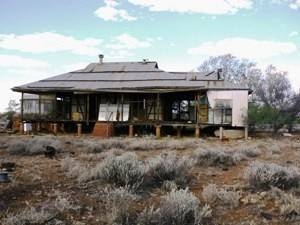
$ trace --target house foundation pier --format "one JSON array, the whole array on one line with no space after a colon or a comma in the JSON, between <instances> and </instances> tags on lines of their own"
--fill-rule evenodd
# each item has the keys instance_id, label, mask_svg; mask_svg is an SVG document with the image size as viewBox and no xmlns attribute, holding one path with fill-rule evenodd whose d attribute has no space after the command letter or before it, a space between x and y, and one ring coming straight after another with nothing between
<instances>
[{"instance_id":1,"label":"house foundation pier","mask_svg":"<svg viewBox=\"0 0 300 225\"><path fill-rule=\"evenodd\" d=\"M77 123L77 135L79 138L82 134L82 124L81 123Z\"/></svg>"},{"instance_id":2,"label":"house foundation pier","mask_svg":"<svg viewBox=\"0 0 300 225\"><path fill-rule=\"evenodd\" d=\"M161 138L161 125L157 125L155 126L156 130L155 128L156 132L156 138Z\"/></svg>"},{"instance_id":3,"label":"house foundation pier","mask_svg":"<svg viewBox=\"0 0 300 225\"><path fill-rule=\"evenodd\" d=\"M200 127L201 126L197 125L195 127L195 137L198 138L200 137Z\"/></svg>"},{"instance_id":4,"label":"house foundation pier","mask_svg":"<svg viewBox=\"0 0 300 225\"><path fill-rule=\"evenodd\" d=\"M128 135L131 139L134 135L134 126L133 125L129 125L129 132L128 130L129 133Z\"/></svg>"}]
</instances>

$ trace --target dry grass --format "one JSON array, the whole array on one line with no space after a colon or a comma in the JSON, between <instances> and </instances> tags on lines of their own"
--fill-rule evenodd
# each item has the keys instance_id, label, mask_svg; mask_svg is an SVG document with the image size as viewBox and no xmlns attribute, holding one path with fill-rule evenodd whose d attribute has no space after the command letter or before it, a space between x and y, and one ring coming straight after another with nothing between
<instances>
[{"instance_id":1,"label":"dry grass","mask_svg":"<svg viewBox=\"0 0 300 225\"><path fill-rule=\"evenodd\" d=\"M218 204L232 208L238 207L239 205L239 199L241 198L241 194L239 192L232 190L227 189L229 188L220 187L216 187L218 186L214 184L210 184L206 186L203 189L202 195L205 201L210 204Z\"/></svg>"},{"instance_id":2,"label":"dry grass","mask_svg":"<svg viewBox=\"0 0 300 225\"><path fill-rule=\"evenodd\" d=\"M118 187L120 188L112 189L107 189L109 188L104 189L102 197L103 198L105 199L106 219L109 224L115 224L130 225L134 223L134 221L129 211L130 207L136 199L137 197L129 191L129 189L125 187Z\"/></svg>"},{"instance_id":3,"label":"dry grass","mask_svg":"<svg viewBox=\"0 0 300 225\"><path fill-rule=\"evenodd\" d=\"M106 157L103 162L101 168L101 175L102 180L107 181L105 182L111 183L117 186L126 187L124 186L130 187L133 189L138 189L142 185L143 181L148 169L144 163L138 159L136 154L132 153L125 153L125 154L118 156L112 154Z\"/></svg>"},{"instance_id":4,"label":"dry grass","mask_svg":"<svg viewBox=\"0 0 300 225\"><path fill-rule=\"evenodd\" d=\"M139 215L138 220L138 225L148 225L152 224L161 225L171 224L178 225L192 225L203 224L203 222L211 217L212 213L210 207L206 205L201 207L199 199L195 196L187 189L182 189L178 190L173 190L167 194L163 196L159 208L155 209L153 207L147 208Z\"/></svg>"},{"instance_id":5,"label":"dry grass","mask_svg":"<svg viewBox=\"0 0 300 225\"><path fill-rule=\"evenodd\" d=\"M17 140L16 142L12 142L9 146L7 150L10 154L17 155L31 155L44 154L46 146L50 146L54 147L57 151L61 151L61 145L60 141L57 140L52 137L33 137L33 138L26 141Z\"/></svg>"},{"instance_id":6,"label":"dry grass","mask_svg":"<svg viewBox=\"0 0 300 225\"><path fill-rule=\"evenodd\" d=\"M23 225L44 224L52 218L55 216L48 211L44 209L37 210L36 208L30 207L32 208L27 208L20 211L16 213L9 213L6 217L2 222L6 225Z\"/></svg>"},{"instance_id":7,"label":"dry grass","mask_svg":"<svg viewBox=\"0 0 300 225\"><path fill-rule=\"evenodd\" d=\"M163 153L149 160L149 170L151 175L154 179L154 180L160 184L164 182L165 181L174 181L177 185L182 186L186 186L190 178L190 170L193 165L193 160L192 160L188 157L178 157L175 152L170 152L166 153Z\"/></svg>"},{"instance_id":8,"label":"dry grass","mask_svg":"<svg viewBox=\"0 0 300 225\"><path fill-rule=\"evenodd\" d=\"M278 165L274 163L264 163L256 161L250 164L246 171L245 176L250 186L254 189L269 189L273 186L282 189L288 189L299 186L300 178L300 173L297 167L285 167Z\"/></svg>"},{"instance_id":9,"label":"dry grass","mask_svg":"<svg viewBox=\"0 0 300 225\"><path fill-rule=\"evenodd\" d=\"M243 157L239 154L232 154L232 152L228 152L223 150L219 150L197 149L194 153L194 157L196 161L196 164L203 167L210 166L217 166L221 167L226 166L233 166L237 164Z\"/></svg>"},{"instance_id":10,"label":"dry grass","mask_svg":"<svg viewBox=\"0 0 300 225\"><path fill-rule=\"evenodd\" d=\"M49 201L45 202L40 205L36 206L29 206L26 208L14 213L8 213L5 218L1 221L3 225L32 225L53 224L57 224L56 222L61 221L56 219L60 214L68 212L71 210L76 210L80 207L73 204L70 195L57 191L54 194L55 198L53 201Z\"/></svg>"}]
</instances>

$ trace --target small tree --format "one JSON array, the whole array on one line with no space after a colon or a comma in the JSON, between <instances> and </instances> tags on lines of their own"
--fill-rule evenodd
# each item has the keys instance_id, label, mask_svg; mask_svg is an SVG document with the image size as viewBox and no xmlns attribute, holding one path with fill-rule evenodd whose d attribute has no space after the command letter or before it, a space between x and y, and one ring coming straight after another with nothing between
<instances>
[{"instance_id":1,"label":"small tree","mask_svg":"<svg viewBox=\"0 0 300 225\"><path fill-rule=\"evenodd\" d=\"M8 107L5 109L9 112L11 112L11 111L15 112L19 110L20 108L20 104L16 102L18 101L14 100L10 100L8 104Z\"/></svg>"},{"instance_id":2,"label":"small tree","mask_svg":"<svg viewBox=\"0 0 300 225\"><path fill-rule=\"evenodd\" d=\"M241 59L231 55L232 54L223 55L214 57L211 57L203 62L197 69L201 72L208 73L212 71L217 69L222 68L222 74L225 80L229 81L234 83L247 85L251 89L255 88L257 81L260 80L261 74L261 70L256 67L256 63L251 61L247 59Z\"/></svg>"},{"instance_id":3,"label":"small tree","mask_svg":"<svg viewBox=\"0 0 300 225\"><path fill-rule=\"evenodd\" d=\"M294 94L289 80L287 77L287 72L282 71L278 71L275 66L269 65L266 70L262 78L257 83L254 95L254 102L249 105L248 118L248 122L250 125L261 124L271 124L273 128L273 132L276 133L279 129L285 125L290 125L294 123L295 117Z\"/></svg>"},{"instance_id":4,"label":"small tree","mask_svg":"<svg viewBox=\"0 0 300 225\"><path fill-rule=\"evenodd\" d=\"M252 127L257 124L271 124L273 129L275 135L282 126L287 125L291 128L294 121L294 117L293 114L287 111L282 111L275 108L269 107L271 106L262 105L255 103L251 103L249 104L248 113L248 123L251 128L252 125Z\"/></svg>"},{"instance_id":5,"label":"small tree","mask_svg":"<svg viewBox=\"0 0 300 225\"><path fill-rule=\"evenodd\" d=\"M13 115L18 111L19 111L20 107L20 104L15 101L17 100L10 100L8 104L8 107L6 108L6 112L1 115L4 116L9 120L12 120Z\"/></svg>"}]
</instances>

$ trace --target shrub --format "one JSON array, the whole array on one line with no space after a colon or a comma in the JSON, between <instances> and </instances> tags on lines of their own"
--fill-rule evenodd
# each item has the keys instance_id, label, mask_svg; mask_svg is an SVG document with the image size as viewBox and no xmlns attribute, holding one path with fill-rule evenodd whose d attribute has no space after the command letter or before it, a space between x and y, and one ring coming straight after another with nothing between
<instances>
[{"instance_id":1,"label":"shrub","mask_svg":"<svg viewBox=\"0 0 300 225\"><path fill-rule=\"evenodd\" d=\"M45 150L45 146L51 146L55 148L57 152L61 150L60 143L60 141L47 137L35 137L31 139L26 143L26 154L31 155L39 154L43 154Z\"/></svg>"},{"instance_id":2,"label":"shrub","mask_svg":"<svg viewBox=\"0 0 300 225\"><path fill-rule=\"evenodd\" d=\"M87 152L92 153L99 153L107 150L114 149L124 149L127 145L127 144L124 140L115 138L111 138L113 139L107 139L99 141L85 141Z\"/></svg>"},{"instance_id":3,"label":"shrub","mask_svg":"<svg viewBox=\"0 0 300 225\"><path fill-rule=\"evenodd\" d=\"M105 203L106 214L107 218L107 222L109 222L109 224L117 224L128 225L132 224L131 218L129 210L131 204L136 200L136 196L129 191L128 188L124 187L118 187L120 188L112 189L104 189L103 196Z\"/></svg>"},{"instance_id":4,"label":"shrub","mask_svg":"<svg viewBox=\"0 0 300 225\"><path fill-rule=\"evenodd\" d=\"M161 183L167 180L171 181L175 181L176 184L181 185L185 185L188 181L190 168L192 167L192 163L190 159L186 157L182 157L182 158L175 156L177 155L173 152L168 152L170 153L163 153L151 159L149 163L150 165L150 172L153 178L160 183Z\"/></svg>"},{"instance_id":5,"label":"shrub","mask_svg":"<svg viewBox=\"0 0 300 225\"><path fill-rule=\"evenodd\" d=\"M239 224L241 225L256 225L258 224L254 221L252 220L250 221L244 221Z\"/></svg>"},{"instance_id":6,"label":"shrub","mask_svg":"<svg viewBox=\"0 0 300 225\"><path fill-rule=\"evenodd\" d=\"M56 199L55 197L54 205L55 209L61 212L72 210L76 210L81 207L78 206L75 206L70 196L65 193L59 192L60 191L55 191Z\"/></svg>"},{"instance_id":7,"label":"shrub","mask_svg":"<svg viewBox=\"0 0 300 225\"><path fill-rule=\"evenodd\" d=\"M55 147L56 151L60 151L61 149L60 145L61 147L60 141L47 137L35 137L31 139L25 142L26 141L20 141L14 142L9 146L8 151L11 154L34 155L39 154L44 154L45 150L45 146L50 146Z\"/></svg>"},{"instance_id":8,"label":"shrub","mask_svg":"<svg viewBox=\"0 0 300 225\"><path fill-rule=\"evenodd\" d=\"M176 183L173 181L165 180L167 181L164 181L161 187L161 189L167 192L169 192L174 189L177 189L178 188Z\"/></svg>"},{"instance_id":9,"label":"shrub","mask_svg":"<svg viewBox=\"0 0 300 225\"><path fill-rule=\"evenodd\" d=\"M271 147L268 147L271 153L274 154L281 154L281 148L277 145L279 144L273 145L275 144L271 145Z\"/></svg>"},{"instance_id":10,"label":"shrub","mask_svg":"<svg viewBox=\"0 0 300 225\"><path fill-rule=\"evenodd\" d=\"M298 217L299 219L300 213L300 199L293 194L289 193L286 193L277 188L272 188L271 193L275 198L277 201L277 205L279 205L280 209L280 213L282 217L286 219L293 220Z\"/></svg>"},{"instance_id":11,"label":"shrub","mask_svg":"<svg viewBox=\"0 0 300 225\"><path fill-rule=\"evenodd\" d=\"M209 184L208 186L204 187L202 194L202 195L204 199L207 203L213 203L211 204L220 203L221 205L225 205L231 207L231 208L238 207L239 203L240 195L241 194L235 191L229 190L225 188L219 188L214 184Z\"/></svg>"},{"instance_id":12,"label":"shrub","mask_svg":"<svg viewBox=\"0 0 300 225\"><path fill-rule=\"evenodd\" d=\"M8 214L6 217L2 222L6 225L21 225L40 224L45 224L49 219L53 217L54 216L47 211L42 208L41 210L37 210L36 208L30 207L32 208L27 208L14 214Z\"/></svg>"},{"instance_id":13,"label":"shrub","mask_svg":"<svg viewBox=\"0 0 300 225\"><path fill-rule=\"evenodd\" d=\"M273 186L282 189L289 189L293 187L298 187L300 179L300 174L297 168L293 167L283 167L274 163L270 163L252 162L246 171L245 175L251 187L255 189L269 189Z\"/></svg>"},{"instance_id":14,"label":"shrub","mask_svg":"<svg viewBox=\"0 0 300 225\"><path fill-rule=\"evenodd\" d=\"M143 139L135 139L131 141L130 141L126 147L126 150L130 151L143 150L152 150L165 149L167 146L167 142L163 140L144 139Z\"/></svg>"},{"instance_id":15,"label":"shrub","mask_svg":"<svg viewBox=\"0 0 300 225\"><path fill-rule=\"evenodd\" d=\"M63 170L66 170L68 176L71 177L78 177L82 169L81 170L82 166L81 163L72 158L68 157L61 159L61 165Z\"/></svg>"},{"instance_id":16,"label":"shrub","mask_svg":"<svg viewBox=\"0 0 300 225\"><path fill-rule=\"evenodd\" d=\"M67 177L68 176L74 178L76 178L79 183L80 183L96 179L99 179L101 176L102 167L101 164L97 164L96 166L92 167L90 167L72 158L68 157L62 159L61 163L62 169L66 170Z\"/></svg>"},{"instance_id":17,"label":"shrub","mask_svg":"<svg viewBox=\"0 0 300 225\"><path fill-rule=\"evenodd\" d=\"M280 213L284 218L288 219L293 220L298 217L299 219L300 213L300 199L295 196L291 194L284 194L281 205L280 206Z\"/></svg>"},{"instance_id":18,"label":"shrub","mask_svg":"<svg viewBox=\"0 0 300 225\"><path fill-rule=\"evenodd\" d=\"M9 153L10 154L15 155L24 154L26 150L26 145L24 141L17 141L12 143L11 143L8 148L7 150Z\"/></svg>"},{"instance_id":19,"label":"shrub","mask_svg":"<svg viewBox=\"0 0 300 225\"><path fill-rule=\"evenodd\" d=\"M4 219L1 224L10 225L27 225L50 224L61 224L59 223L54 223L60 220L54 219L61 213L66 212L70 210L77 210L80 206L75 206L71 200L71 198L65 193L60 192L56 190L54 194L56 200L52 201L48 201L42 204L42 206L26 208L20 211L13 214L9 213ZM64 224L66 223L60 222Z\"/></svg>"},{"instance_id":20,"label":"shrub","mask_svg":"<svg viewBox=\"0 0 300 225\"><path fill-rule=\"evenodd\" d=\"M160 209L154 209L154 207L152 206L148 208L146 208L138 215L137 224L138 225L160 225Z\"/></svg>"},{"instance_id":21,"label":"shrub","mask_svg":"<svg viewBox=\"0 0 300 225\"><path fill-rule=\"evenodd\" d=\"M232 166L236 164L240 159L239 157L234 157L237 156L229 152L226 152L222 150L215 150L199 149L195 151L195 156L197 165L202 166Z\"/></svg>"},{"instance_id":22,"label":"shrub","mask_svg":"<svg viewBox=\"0 0 300 225\"><path fill-rule=\"evenodd\" d=\"M210 207L206 205L203 207L200 206L200 202L198 198L193 195L188 189L183 189L179 190L173 190L169 193L162 197L162 200L158 209L154 211L154 208L146 209L138 216L138 225L165 225L169 224L178 225L184 225L201 224L207 219L211 217L211 211Z\"/></svg>"},{"instance_id":23,"label":"shrub","mask_svg":"<svg viewBox=\"0 0 300 225\"><path fill-rule=\"evenodd\" d=\"M167 141L167 148L173 150L186 150L184 149L192 148L196 146L196 144L195 140L173 140L171 139Z\"/></svg>"},{"instance_id":24,"label":"shrub","mask_svg":"<svg viewBox=\"0 0 300 225\"><path fill-rule=\"evenodd\" d=\"M137 189L142 183L145 175L147 171L147 168L144 163L138 160L136 154L132 153L126 153L120 156L110 155L104 159L101 169L101 178L106 181L112 183L117 186L129 186L132 188Z\"/></svg>"},{"instance_id":25,"label":"shrub","mask_svg":"<svg viewBox=\"0 0 300 225\"><path fill-rule=\"evenodd\" d=\"M259 157L257 156L261 155L261 150L259 148L250 146L248 147L246 147L240 150L240 153L246 156L247 157L252 157L250 158Z\"/></svg>"},{"instance_id":26,"label":"shrub","mask_svg":"<svg viewBox=\"0 0 300 225\"><path fill-rule=\"evenodd\" d=\"M164 149L179 150L183 150L185 149L194 147L196 144L194 140L182 140L166 139L162 140L146 139L135 139L131 141L130 141L126 147L126 150L134 151L137 150L153 150Z\"/></svg>"}]
</instances>

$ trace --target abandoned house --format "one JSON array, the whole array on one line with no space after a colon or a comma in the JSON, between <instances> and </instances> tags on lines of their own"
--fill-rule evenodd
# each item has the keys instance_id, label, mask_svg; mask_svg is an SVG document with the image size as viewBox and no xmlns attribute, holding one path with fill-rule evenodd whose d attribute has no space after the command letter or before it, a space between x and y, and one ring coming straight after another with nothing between
<instances>
[{"instance_id":1,"label":"abandoned house","mask_svg":"<svg viewBox=\"0 0 300 225\"><path fill-rule=\"evenodd\" d=\"M55 133L62 132L92 133L93 135L107 137L115 135L127 135L132 136L136 134L153 133L158 136L175 134L180 135L185 131L189 130L199 138L200 131L208 127L222 129L228 127L246 129L245 118L247 114L249 89L226 81L222 77L221 69L205 74L197 72L167 72L159 69L157 62L145 60L138 62L103 62L103 55L99 55L99 62L89 64L86 68L63 74L20 86L13 87L12 90L21 93L21 118L23 122L21 126L21 130L32 129L27 127L28 124L38 131L48 129Z\"/></svg>"}]
</instances>

